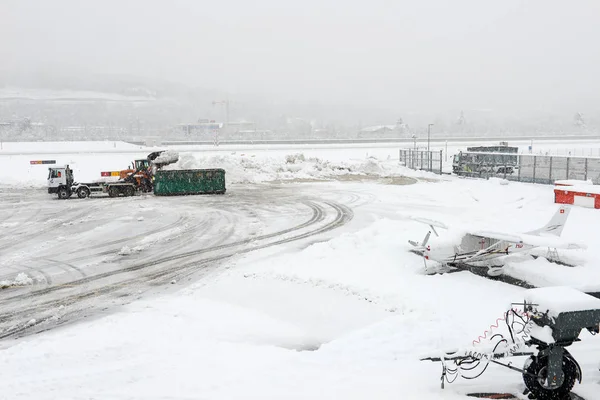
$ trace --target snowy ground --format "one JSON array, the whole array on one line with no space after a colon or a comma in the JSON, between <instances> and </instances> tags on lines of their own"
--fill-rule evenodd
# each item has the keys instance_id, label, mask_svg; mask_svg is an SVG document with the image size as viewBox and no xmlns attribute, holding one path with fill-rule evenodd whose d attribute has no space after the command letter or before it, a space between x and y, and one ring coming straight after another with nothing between
<instances>
[{"instance_id":1,"label":"snowy ground","mask_svg":"<svg viewBox=\"0 0 600 400\"><path fill-rule=\"evenodd\" d=\"M0 292L0 314L2 397L32 399L240 399L244 398L463 399L470 392L523 392L521 374L492 364L478 380L460 379L442 391L439 386L440 365L419 360L420 356L434 351L469 347L515 302L523 301L524 289L463 272L431 276L423 275L423 260L408 252L408 239L421 240L427 228L410 217L433 218L453 227L524 232L544 225L556 210L551 186L442 177L406 170L382 153L368 159L363 149L325 153L314 154L309 150L266 152L239 149L231 153L183 153L178 167L225 167L228 175L228 192L222 196L103 198L56 200L38 187L44 183L46 166L31 166L29 172L3 171L2 178L13 175L13 184L0 186L0 280L11 284ZM566 285L591 291L600 291L600 239L596 234L600 216L597 210L573 208L562 237L587 244L588 250L561 251L561 257L579 265L572 269L525 256L507 258L506 273L541 286ZM583 368L583 382L574 391L588 400L600 398L600 339L584 332L570 350ZM92 176L128 161L123 154L72 155L79 174ZM9 162L7 156L0 158L4 171ZM519 368L525 359L517 358L514 363ZM25 336L15 341L15 331Z\"/></svg>"}]
</instances>

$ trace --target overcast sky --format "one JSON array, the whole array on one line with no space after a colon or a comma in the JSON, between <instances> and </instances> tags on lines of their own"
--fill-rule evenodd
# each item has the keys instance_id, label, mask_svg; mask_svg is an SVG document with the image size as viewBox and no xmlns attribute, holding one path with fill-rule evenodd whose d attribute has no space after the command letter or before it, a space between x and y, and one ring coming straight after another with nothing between
<instances>
[{"instance_id":1,"label":"overcast sky","mask_svg":"<svg viewBox=\"0 0 600 400\"><path fill-rule=\"evenodd\" d=\"M308 0L296 1L274 0L0 0L0 73L55 71L72 74L101 73L131 74L171 80L232 92L251 92L274 98L319 101L411 110L438 109L516 109L539 110L557 108L597 110L600 99L600 0L410 0Z\"/></svg>"}]
</instances>

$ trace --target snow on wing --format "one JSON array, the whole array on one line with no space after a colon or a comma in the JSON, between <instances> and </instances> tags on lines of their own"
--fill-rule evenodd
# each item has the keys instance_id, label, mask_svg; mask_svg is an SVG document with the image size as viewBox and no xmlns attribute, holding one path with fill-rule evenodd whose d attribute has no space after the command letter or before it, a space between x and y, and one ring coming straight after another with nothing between
<instances>
[{"instance_id":1,"label":"snow on wing","mask_svg":"<svg viewBox=\"0 0 600 400\"><path fill-rule=\"evenodd\" d=\"M521 243L537 247L545 247L565 249L586 249L585 245L577 243L571 243L563 240L555 236L539 236L527 234L511 234L499 232L485 231L478 231L476 232L471 232L472 235L491 238L493 239L516 243Z\"/></svg>"}]
</instances>

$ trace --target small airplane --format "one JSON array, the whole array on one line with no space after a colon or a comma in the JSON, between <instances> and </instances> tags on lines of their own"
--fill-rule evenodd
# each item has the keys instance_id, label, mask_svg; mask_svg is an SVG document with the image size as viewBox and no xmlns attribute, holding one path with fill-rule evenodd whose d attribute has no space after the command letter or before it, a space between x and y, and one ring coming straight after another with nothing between
<instances>
[{"instance_id":1,"label":"small airplane","mask_svg":"<svg viewBox=\"0 0 600 400\"><path fill-rule=\"evenodd\" d=\"M487 231L479 231L469 232L464 235L459 246L453 246L453 248L444 248L432 249L428 243L432 232L439 237L435 227L447 229L446 225L436 221L419 218L412 218L418 221L429 225L431 229L421 243L410 240L408 241L413 247L410 251L423 257L427 274L432 270L427 268L427 259L439 262L444 270L449 268L474 267L487 267L489 276L497 276L502 274L503 265L491 265L490 261L515 253L526 252L538 247L547 247L550 254L556 255L556 249L582 249L586 248L583 244L565 242L560 237L571 209L562 205L552 218L544 227L525 233L507 233Z\"/></svg>"}]
</instances>

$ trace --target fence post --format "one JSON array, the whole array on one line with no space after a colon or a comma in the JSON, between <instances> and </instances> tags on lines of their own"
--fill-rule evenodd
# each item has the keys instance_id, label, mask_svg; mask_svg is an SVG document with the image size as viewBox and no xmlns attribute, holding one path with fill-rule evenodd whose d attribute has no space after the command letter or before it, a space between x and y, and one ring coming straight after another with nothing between
<instances>
[{"instance_id":1,"label":"fence post","mask_svg":"<svg viewBox=\"0 0 600 400\"><path fill-rule=\"evenodd\" d=\"M440 151L440 173L438 174L442 175L442 170L443 166L442 161L442 155L443 151L441 149Z\"/></svg>"},{"instance_id":2,"label":"fence post","mask_svg":"<svg viewBox=\"0 0 600 400\"><path fill-rule=\"evenodd\" d=\"M522 165L521 160L522 160L522 156L518 156L518 160L517 162L518 166L518 170L517 181L521 182L521 169Z\"/></svg>"},{"instance_id":3,"label":"fence post","mask_svg":"<svg viewBox=\"0 0 600 400\"><path fill-rule=\"evenodd\" d=\"M536 183L536 166L537 156L534 155L533 158L533 183Z\"/></svg>"},{"instance_id":4,"label":"fence post","mask_svg":"<svg viewBox=\"0 0 600 400\"><path fill-rule=\"evenodd\" d=\"M423 168L423 156L424 152L422 150L420 153L420 166L419 166L420 168L418 169L422 170Z\"/></svg>"},{"instance_id":5,"label":"fence post","mask_svg":"<svg viewBox=\"0 0 600 400\"><path fill-rule=\"evenodd\" d=\"M430 151L428 155L428 159L429 171L432 172L433 168L433 159L432 154L433 156L433 151Z\"/></svg>"},{"instance_id":6,"label":"fence post","mask_svg":"<svg viewBox=\"0 0 600 400\"><path fill-rule=\"evenodd\" d=\"M549 158L549 182L551 185L552 181L552 170L553 158L551 155Z\"/></svg>"},{"instance_id":7,"label":"fence post","mask_svg":"<svg viewBox=\"0 0 600 400\"><path fill-rule=\"evenodd\" d=\"M571 158L567 157L566 162L566 178L568 181L569 177L569 169L570 159Z\"/></svg>"},{"instance_id":8,"label":"fence post","mask_svg":"<svg viewBox=\"0 0 600 400\"><path fill-rule=\"evenodd\" d=\"M587 180L588 170L588 158L585 158L585 163L584 180L588 181Z\"/></svg>"}]
</instances>

